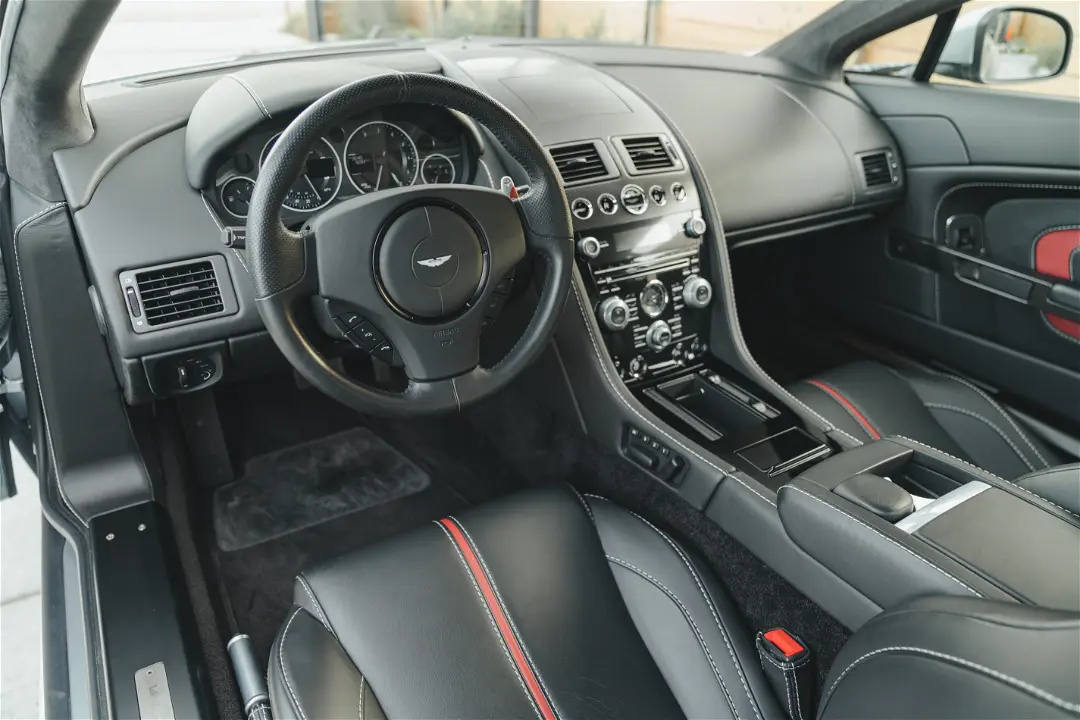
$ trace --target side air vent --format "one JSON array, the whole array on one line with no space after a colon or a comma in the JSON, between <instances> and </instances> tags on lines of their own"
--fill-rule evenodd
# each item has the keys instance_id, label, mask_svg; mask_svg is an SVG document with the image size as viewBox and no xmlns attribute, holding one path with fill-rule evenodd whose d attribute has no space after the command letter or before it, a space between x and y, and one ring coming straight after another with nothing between
<instances>
[{"instance_id":1,"label":"side air vent","mask_svg":"<svg viewBox=\"0 0 1080 720\"><path fill-rule=\"evenodd\" d=\"M664 172L681 169L682 165L674 147L667 137L663 135L651 135L615 138L615 141L630 175L640 175Z\"/></svg>"},{"instance_id":2,"label":"side air vent","mask_svg":"<svg viewBox=\"0 0 1080 720\"><path fill-rule=\"evenodd\" d=\"M136 332L146 332L170 326L189 323L237 312L237 302L228 281L228 272L224 259L220 255L206 258L128 271L120 274L120 282L129 317Z\"/></svg>"},{"instance_id":3,"label":"side air vent","mask_svg":"<svg viewBox=\"0 0 1080 720\"><path fill-rule=\"evenodd\" d=\"M892 150L884 150L864 154L859 157L861 163L865 184L868 189L882 188L899 183L899 168Z\"/></svg>"},{"instance_id":4,"label":"side air vent","mask_svg":"<svg viewBox=\"0 0 1080 720\"><path fill-rule=\"evenodd\" d=\"M596 141L586 141L548 148L566 187L615 177L615 173L610 170L613 166L605 149Z\"/></svg>"}]
</instances>

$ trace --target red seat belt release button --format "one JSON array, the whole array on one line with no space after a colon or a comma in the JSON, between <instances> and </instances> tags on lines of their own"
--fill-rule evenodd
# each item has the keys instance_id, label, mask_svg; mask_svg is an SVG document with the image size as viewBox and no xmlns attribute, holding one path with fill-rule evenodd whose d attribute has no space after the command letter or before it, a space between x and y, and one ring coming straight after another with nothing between
<instances>
[{"instance_id":1,"label":"red seat belt release button","mask_svg":"<svg viewBox=\"0 0 1080 720\"><path fill-rule=\"evenodd\" d=\"M784 658L792 658L807 651L803 646L783 629L777 628L765 633L763 637L784 654Z\"/></svg>"}]
</instances>

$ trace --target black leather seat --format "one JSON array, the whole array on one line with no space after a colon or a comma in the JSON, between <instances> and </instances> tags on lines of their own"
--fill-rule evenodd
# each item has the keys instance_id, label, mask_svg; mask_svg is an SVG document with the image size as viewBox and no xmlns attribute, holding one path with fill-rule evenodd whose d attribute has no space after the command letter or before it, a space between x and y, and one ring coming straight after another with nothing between
<instances>
[{"instance_id":1,"label":"black leather seat","mask_svg":"<svg viewBox=\"0 0 1080 720\"><path fill-rule=\"evenodd\" d=\"M525 493L434 523L371 549L354 552L311 569L296 579L293 608L272 650L268 673L272 706L276 718L606 718L733 718L737 720L809 719L812 706L788 687L783 698L774 697L755 653L753 638L713 575L679 544L641 518L599 498L582 498L563 486ZM1074 682L1080 663L1080 632L1077 615L961 598L940 598L938 606L910 607L880 616L852 639L827 684L826 717L884 717L956 717L988 712L1004 717L1067 717L1080 711L1080 690ZM1032 628L1042 631L1038 653L1023 649ZM909 667L913 680L933 687L933 695L920 692L904 679Z\"/></svg>"},{"instance_id":2,"label":"black leather seat","mask_svg":"<svg viewBox=\"0 0 1080 720\"><path fill-rule=\"evenodd\" d=\"M1065 462L1058 452L1021 427L1017 421L987 394L970 382L953 376L909 369L899 370L873 362L857 362L820 374L789 387L789 391L840 429L865 442L889 435L905 436L965 460L1005 479L1015 480L1028 473L1043 471Z\"/></svg>"}]
</instances>

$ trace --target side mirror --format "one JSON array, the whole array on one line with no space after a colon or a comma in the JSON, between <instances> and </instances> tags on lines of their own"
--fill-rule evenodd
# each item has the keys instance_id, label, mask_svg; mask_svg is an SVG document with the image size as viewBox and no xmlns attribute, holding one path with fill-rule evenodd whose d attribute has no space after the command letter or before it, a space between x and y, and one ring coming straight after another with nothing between
<instances>
[{"instance_id":1,"label":"side mirror","mask_svg":"<svg viewBox=\"0 0 1080 720\"><path fill-rule=\"evenodd\" d=\"M1059 14L1038 8L1007 6L996 6L964 14L958 18L942 51L935 73L982 84L1018 82L1052 78L1064 72L1069 61L1073 38L1070 23Z\"/></svg>"}]
</instances>

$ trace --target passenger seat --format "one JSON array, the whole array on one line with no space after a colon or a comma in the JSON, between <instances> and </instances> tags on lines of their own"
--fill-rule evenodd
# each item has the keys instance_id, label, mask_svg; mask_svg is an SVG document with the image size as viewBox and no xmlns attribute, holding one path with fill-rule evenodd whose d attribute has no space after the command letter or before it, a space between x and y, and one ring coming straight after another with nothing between
<instances>
[{"instance_id":1,"label":"passenger seat","mask_svg":"<svg viewBox=\"0 0 1080 720\"><path fill-rule=\"evenodd\" d=\"M840 429L864 442L890 435L899 435L925 444L974 464L1005 479L1016 480L1026 474L1044 471L1066 461L1059 453L1026 430L986 393L968 381L949 375L917 370L897 370L879 363L863 361L840 367L804 380L788 388L797 397Z\"/></svg>"}]
</instances>

